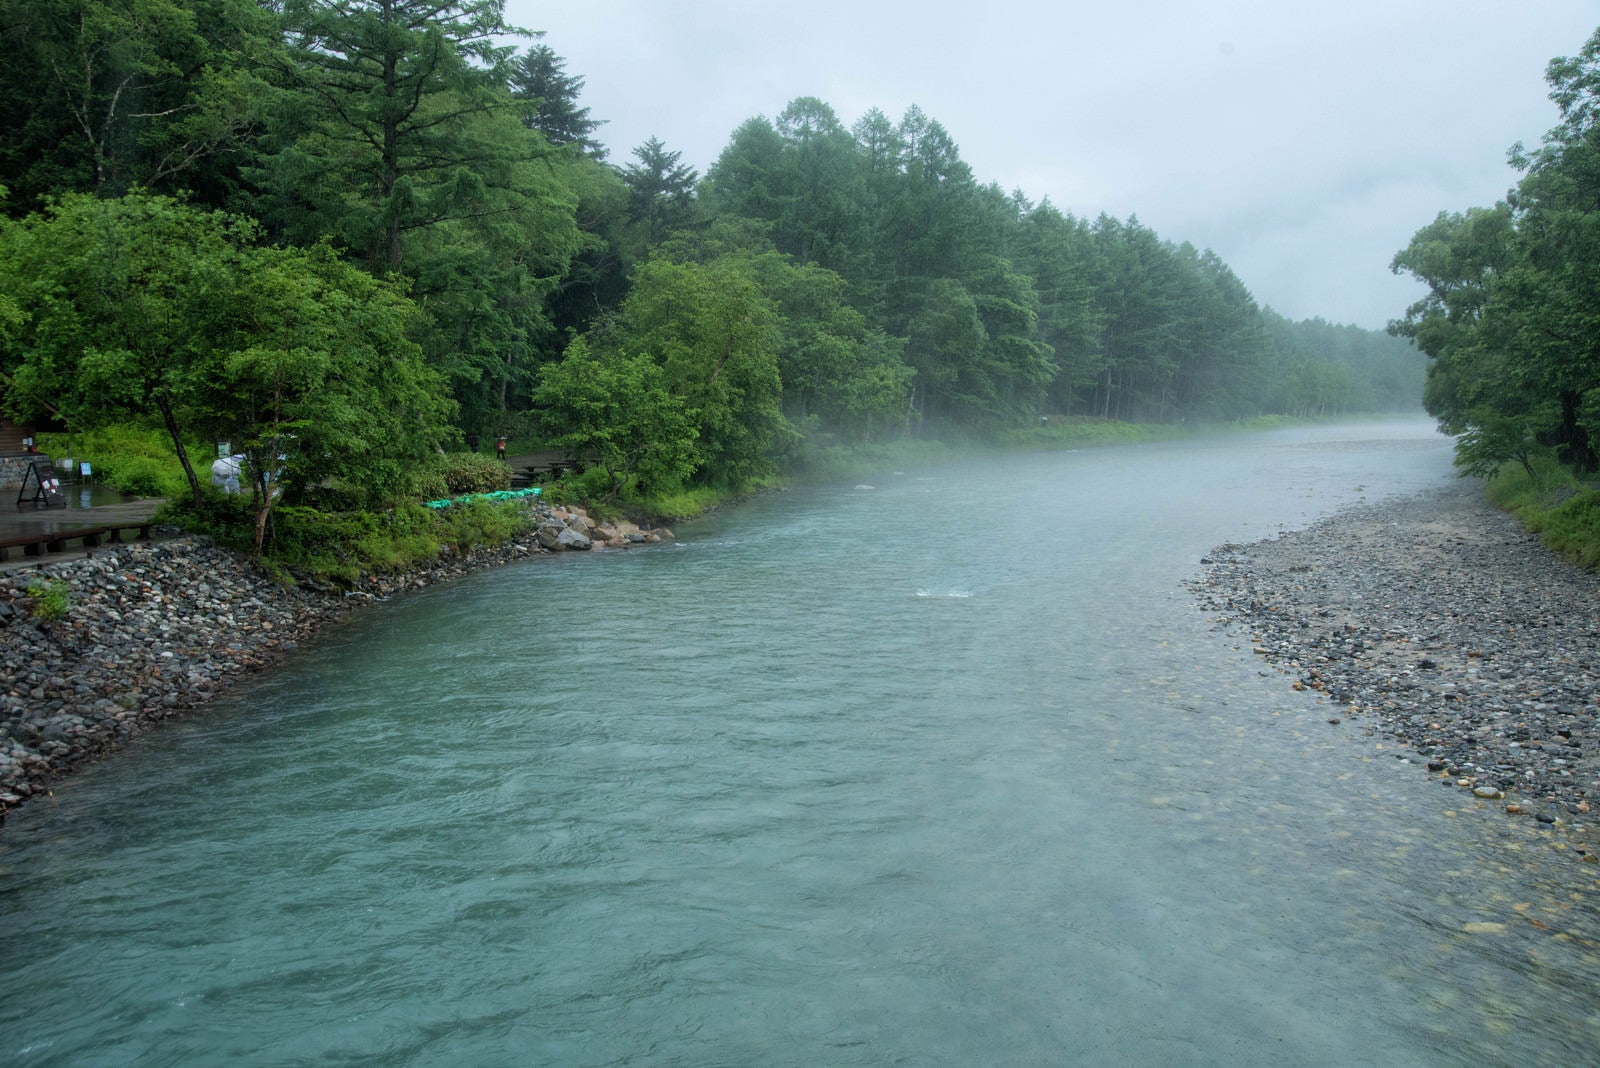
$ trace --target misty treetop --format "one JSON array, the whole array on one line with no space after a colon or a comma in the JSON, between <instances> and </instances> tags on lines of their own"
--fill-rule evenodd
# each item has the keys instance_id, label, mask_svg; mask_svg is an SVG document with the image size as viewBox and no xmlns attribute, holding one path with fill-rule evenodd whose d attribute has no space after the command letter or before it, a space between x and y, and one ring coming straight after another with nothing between
<instances>
[{"instance_id":1,"label":"misty treetop","mask_svg":"<svg viewBox=\"0 0 1600 1068\"><path fill-rule=\"evenodd\" d=\"M416 413L373 462L393 463L477 436L515 433L564 443L605 463L617 485L743 484L818 444L906 434L987 434L1054 416L1167 421L1406 408L1421 394L1421 360L1407 342L1366 330L1286 321L1263 308L1214 253L1166 241L1133 218L1086 220L977 180L945 128L915 106L895 120L874 109L847 128L824 101L808 96L741 124L703 175L657 137L612 164L581 93L585 82L539 34L508 25L497 0L282 0L0 0L0 181L2 273L68 278L87 244L54 246L42 237L68 226L140 225L167 248L165 311L144 327L163 336L116 350L140 369L141 397L94 405L75 395L56 410L75 427L142 413L202 420L207 431L244 440L313 417L256 389L274 374L302 383L339 341L321 303L284 299L277 312L324 325L296 342L242 286L225 291L239 306L226 322L196 294L208 264L226 260L233 279L323 278L333 298L368 309L365 346L387 337L407 370L391 387L427 384L442 404ZM53 313L36 288L0 297L0 383L13 414L40 416L45 384L90 382L134 305L78 306L72 335L42 329ZM370 375L329 366L353 410L396 403ZM199 391L202 341L230 368L232 391ZM329 256L378 285L365 291L331 269ZM333 420L362 442L377 432Z\"/></svg>"},{"instance_id":2,"label":"misty treetop","mask_svg":"<svg viewBox=\"0 0 1600 1068\"><path fill-rule=\"evenodd\" d=\"M914 371L907 407L912 422L977 430L1053 413L1134 420L1226 419L1268 412L1324 412L1407 408L1416 402L1422 367L1408 345L1355 329L1334 352L1323 351L1321 326L1272 324L1237 277L1214 253L1164 241L1135 219L1086 221L976 181L944 127L913 106L896 122L873 110L847 130L824 102L804 97L791 103L775 121L755 117L740 126L702 185L702 208L713 219L735 215L765 222L775 247L802 263L836 271L846 282L850 301L888 335L905 340L905 364ZM1349 351L1357 336L1365 342L1362 355Z\"/></svg>"},{"instance_id":3,"label":"misty treetop","mask_svg":"<svg viewBox=\"0 0 1600 1068\"><path fill-rule=\"evenodd\" d=\"M1439 213L1393 260L1393 270L1411 274L1428 286L1427 294L1390 327L1430 356L1424 402L1448 432L1461 435L1458 457L1468 472L1490 474L1508 459L1528 464L1530 452L1538 446L1553 447L1559 459L1581 474L1600 470L1600 34L1597 30L1577 56L1551 60L1545 76L1561 118L1534 151L1515 145L1510 161L1523 175L1506 200L1491 207Z\"/></svg>"}]
</instances>

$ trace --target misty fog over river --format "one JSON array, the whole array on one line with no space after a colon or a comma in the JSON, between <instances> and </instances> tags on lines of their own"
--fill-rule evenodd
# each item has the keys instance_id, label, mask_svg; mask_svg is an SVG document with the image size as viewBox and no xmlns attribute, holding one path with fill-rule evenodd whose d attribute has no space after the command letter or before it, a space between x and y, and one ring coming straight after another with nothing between
<instances>
[{"instance_id":1,"label":"misty fog over river","mask_svg":"<svg viewBox=\"0 0 1600 1068\"><path fill-rule=\"evenodd\" d=\"M1197 610L1182 583L1216 544L1270 537L1355 503L1421 491L1452 479L1449 442L1420 420L1287 430L1083 452L995 455L760 498L683 529L675 545L546 559L487 572L359 611L278 669L14 812L0 835L0 1060L9 1065L343 1064L432 1065L998 1064L1277 1065L1593 1063L1600 1029L1600 931L1572 861L1445 790L1352 722L1341 726Z\"/></svg>"}]
</instances>

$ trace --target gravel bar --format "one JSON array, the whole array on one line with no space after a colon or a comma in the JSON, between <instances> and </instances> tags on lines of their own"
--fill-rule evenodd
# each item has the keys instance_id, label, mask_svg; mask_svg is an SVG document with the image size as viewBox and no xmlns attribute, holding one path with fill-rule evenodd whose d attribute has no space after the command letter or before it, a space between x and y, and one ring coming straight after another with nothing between
<instances>
[{"instance_id":1,"label":"gravel bar","mask_svg":"<svg viewBox=\"0 0 1600 1068\"><path fill-rule=\"evenodd\" d=\"M1306 693L1308 705L1335 726L1349 720L1403 743L1411 758L1452 788L1504 803L1505 812L1548 824L1576 822L1600 794L1600 576L1559 560L1513 519L1484 500L1480 482L1466 478L1434 492L1359 506L1264 542L1221 545L1202 560L1203 572L1191 585L1201 607L1226 627L1248 635L1258 656L1290 677L1289 686Z\"/></svg>"}]
</instances>

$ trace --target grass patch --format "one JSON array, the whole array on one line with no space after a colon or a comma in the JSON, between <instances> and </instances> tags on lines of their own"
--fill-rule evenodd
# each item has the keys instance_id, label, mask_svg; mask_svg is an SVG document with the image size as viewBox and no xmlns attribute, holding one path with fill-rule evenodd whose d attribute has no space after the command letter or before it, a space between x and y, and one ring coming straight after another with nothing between
<instances>
[{"instance_id":1,"label":"grass patch","mask_svg":"<svg viewBox=\"0 0 1600 1068\"><path fill-rule=\"evenodd\" d=\"M507 542L529 527L531 520L527 505L518 501L497 501L478 499L464 502L436 512L434 518L440 536L444 543L461 552L481 547L489 547Z\"/></svg>"},{"instance_id":2,"label":"grass patch","mask_svg":"<svg viewBox=\"0 0 1600 1068\"><path fill-rule=\"evenodd\" d=\"M1199 428L1186 424L1137 424L1080 417L1057 417L1048 421L1007 431L997 436L998 444L1016 447L1058 449L1133 444L1192 436Z\"/></svg>"},{"instance_id":3,"label":"grass patch","mask_svg":"<svg viewBox=\"0 0 1600 1068\"><path fill-rule=\"evenodd\" d=\"M1533 475L1529 475L1519 463L1507 462L1486 483L1485 492L1491 502L1514 516L1546 545L1561 556L1591 570L1600 570L1600 484L1592 478L1585 480L1547 455L1532 457Z\"/></svg>"},{"instance_id":4,"label":"grass patch","mask_svg":"<svg viewBox=\"0 0 1600 1068\"><path fill-rule=\"evenodd\" d=\"M855 445L836 444L804 447L788 458L784 466L784 473L792 479L810 482L838 482L877 472L933 464L949 458L954 451L946 442L929 439L904 439L895 441Z\"/></svg>"},{"instance_id":5,"label":"grass patch","mask_svg":"<svg viewBox=\"0 0 1600 1068\"><path fill-rule=\"evenodd\" d=\"M28 588L28 595L34 599L33 614L39 618L48 621L58 621L65 618L69 612L71 605L68 586L65 582L56 580L31 583Z\"/></svg>"},{"instance_id":6,"label":"grass patch","mask_svg":"<svg viewBox=\"0 0 1600 1068\"><path fill-rule=\"evenodd\" d=\"M630 502L630 506L650 516L673 521L680 521L695 518L740 495L707 487L681 488L668 493L652 495Z\"/></svg>"}]
</instances>

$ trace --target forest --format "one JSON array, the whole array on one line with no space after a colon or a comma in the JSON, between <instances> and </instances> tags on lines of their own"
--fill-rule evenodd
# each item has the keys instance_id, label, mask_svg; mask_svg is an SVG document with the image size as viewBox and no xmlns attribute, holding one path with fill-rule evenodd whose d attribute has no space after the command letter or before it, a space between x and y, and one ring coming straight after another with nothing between
<instances>
[{"instance_id":1,"label":"forest","mask_svg":"<svg viewBox=\"0 0 1600 1068\"><path fill-rule=\"evenodd\" d=\"M1174 424L1416 408L1428 353L1436 358L1429 399L1483 409L1466 382L1486 357L1461 340L1453 281L1397 335L1275 315L1212 252L1165 240L1133 217L1088 219L977 178L940 122L914 107L895 118L873 109L847 127L823 100L805 97L741 124L703 174L655 137L615 162L581 96L585 81L536 32L507 25L495 0L0 0L0 391L6 416L82 430L144 422L171 435L197 503L204 488L186 449L224 439L245 452L291 505L337 486L342 506L374 509L416 490L411 474L423 458L498 436L583 458L604 476L588 488L635 499L694 485L739 490L822 451L899 438L975 441L1088 420ZM1547 148L1531 155L1527 203L1497 212L1562 229L1581 194ZM1490 226L1476 216L1435 224L1453 234ZM1519 419L1543 418L1532 397ZM1580 317L1563 328L1594 337ZM1586 278L1563 279L1575 299Z\"/></svg>"}]
</instances>

